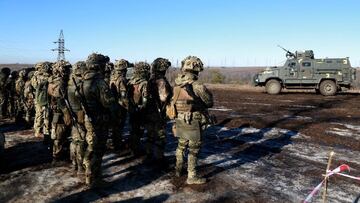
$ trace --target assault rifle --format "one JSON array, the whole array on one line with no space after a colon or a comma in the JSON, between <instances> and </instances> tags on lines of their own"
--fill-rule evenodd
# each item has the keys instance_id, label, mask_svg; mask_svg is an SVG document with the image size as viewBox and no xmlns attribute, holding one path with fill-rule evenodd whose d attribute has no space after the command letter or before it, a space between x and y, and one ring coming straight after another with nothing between
<instances>
[{"instance_id":1,"label":"assault rifle","mask_svg":"<svg viewBox=\"0 0 360 203\"><path fill-rule=\"evenodd\" d=\"M93 120L86 102L86 98L80 93L80 87L78 86L76 81L74 77L71 78L73 82L75 87L75 91L80 97L80 101L81 107L91 124L93 124Z\"/></svg>"},{"instance_id":2,"label":"assault rifle","mask_svg":"<svg viewBox=\"0 0 360 203\"><path fill-rule=\"evenodd\" d=\"M81 134L81 132L86 132L86 130L83 125L80 125L77 119L77 116L73 110L71 106L62 89L60 87L60 94L63 99L65 103L65 105L70 114L71 117L73 122L73 126L75 126L79 134Z\"/></svg>"}]
</instances>

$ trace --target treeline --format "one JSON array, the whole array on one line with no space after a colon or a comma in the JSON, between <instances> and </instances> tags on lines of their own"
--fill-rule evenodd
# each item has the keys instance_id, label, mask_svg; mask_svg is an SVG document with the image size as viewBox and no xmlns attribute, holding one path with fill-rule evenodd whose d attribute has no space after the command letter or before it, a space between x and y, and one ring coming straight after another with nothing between
<instances>
[{"instance_id":1,"label":"treeline","mask_svg":"<svg viewBox=\"0 0 360 203\"><path fill-rule=\"evenodd\" d=\"M244 68L240 67L238 68L205 68L203 72L200 73L200 76L199 81L204 82L202 83L223 84L234 84L247 85L252 84L252 80L255 74L264 68L256 67L251 68L245 67ZM179 69L174 68L170 69L169 69L167 73L167 77L172 84L173 84L176 77L179 72Z\"/></svg>"}]
</instances>

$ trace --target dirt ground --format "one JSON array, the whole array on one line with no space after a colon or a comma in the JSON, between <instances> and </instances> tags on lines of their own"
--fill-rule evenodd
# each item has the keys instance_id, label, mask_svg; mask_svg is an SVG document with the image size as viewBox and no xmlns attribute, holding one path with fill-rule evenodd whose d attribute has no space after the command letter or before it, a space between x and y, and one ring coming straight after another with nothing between
<instances>
[{"instance_id":1,"label":"dirt ground","mask_svg":"<svg viewBox=\"0 0 360 203\"><path fill-rule=\"evenodd\" d=\"M143 158L134 159L127 154L118 154L109 150L103 159L103 177L112 184L105 189L88 190L83 187L83 181L73 173L68 163L51 164L51 157L39 138L34 138L30 129L15 125L8 120L2 121L0 128L6 135L6 148L0 174L0 202L161 202L301 202L321 180L326 168L329 152L333 150L335 154L331 169L343 164L348 164L351 168L350 175L360 177L360 109L359 94L350 93L327 97L311 93L286 92L280 95L268 95L259 89L254 91L250 88L238 88L222 86L211 86L215 99L215 106L210 111L217 116L218 124L209 128L204 138L203 148L200 153L199 170L209 180L206 184L199 186L185 185L186 175L179 178L174 178L173 166L175 161L174 154L177 143L169 130L166 149L166 156L171 164L170 169L163 169L143 162ZM360 182L339 176L332 176L329 182L328 196L329 202L354 202L360 194ZM320 202L322 198L318 194L312 202Z\"/></svg>"}]
</instances>

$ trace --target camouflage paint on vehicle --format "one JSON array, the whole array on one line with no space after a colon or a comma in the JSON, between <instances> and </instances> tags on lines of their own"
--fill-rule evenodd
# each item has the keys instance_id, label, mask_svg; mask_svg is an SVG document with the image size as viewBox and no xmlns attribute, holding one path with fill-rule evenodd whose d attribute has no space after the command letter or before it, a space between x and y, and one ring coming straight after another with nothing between
<instances>
[{"instance_id":1,"label":"camouflage paint on vehicle","mask_svg":"<svg viewBox=\"0 0 360 203\"><path fill-rule=\"evenodd\" d=\"M312 50L300 51L293 53L285 49L286 53L287 59L284 65L280 67L269 67L254 76L254 80L255 86L266 86L266 91L270 94L279 94L282 88L291 89L314 89L327 96L336 94L342 87L350 88L352 83L356 78L356 69L351 67L350 62L348 57L344 58L331 58L315 59L314 54Z\"/></svg>"}]
</instances>

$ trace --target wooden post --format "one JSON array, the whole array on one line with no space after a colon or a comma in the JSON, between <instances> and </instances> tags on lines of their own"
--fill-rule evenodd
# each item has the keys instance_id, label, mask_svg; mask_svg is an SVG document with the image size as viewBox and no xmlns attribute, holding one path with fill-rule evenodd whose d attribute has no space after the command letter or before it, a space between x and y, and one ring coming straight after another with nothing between
<instances>
[{"instance_id":1,"label":"wooden post","mask_svg":"<svg viewBox=\"0 0 360 203\"><path fill-rule=\"evenodd\" d=\"M333 157L335 153L332 151L331 150L329 157L327 166L325 174L324 188L322 197L323 199L323 203L326 203L327 201L327 195L328 181L328 177L326 177L326 175L330 169L331 164L332 160Z\"/></svg>"}]
</instances>

